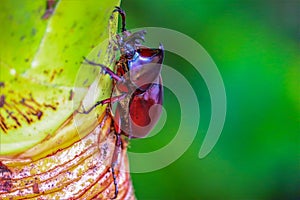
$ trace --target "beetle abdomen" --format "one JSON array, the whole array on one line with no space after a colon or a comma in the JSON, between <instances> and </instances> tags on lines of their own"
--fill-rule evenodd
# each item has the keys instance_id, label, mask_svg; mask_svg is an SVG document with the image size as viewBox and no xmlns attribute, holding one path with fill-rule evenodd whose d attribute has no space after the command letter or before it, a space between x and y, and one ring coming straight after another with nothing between
<instances>
[{"instance_id":1,"label":"beetle abdomen","mask_svg":"<svg viewBox=\"0 0 300 200\"><path fill-rule=\"evenodd\" d=\"M149 89L144 92L140 94L134 94L131 100L129 110L132 132L132 137L139 138L145 137L152 129L156 124L160 117L162 108L161 107L163 99L163 89L161 84L161 80L159 80L160 84L158 83L153 84Z\"/></svg>"}]
</instances>

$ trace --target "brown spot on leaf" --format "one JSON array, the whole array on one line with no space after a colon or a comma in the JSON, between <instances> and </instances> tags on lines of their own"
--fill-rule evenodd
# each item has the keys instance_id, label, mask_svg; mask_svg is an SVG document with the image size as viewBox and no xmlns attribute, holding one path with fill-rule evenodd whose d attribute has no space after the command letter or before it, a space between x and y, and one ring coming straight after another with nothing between
<instances>
[{"instance_id":1,"label":"brown spot on leaf","mask_svg":"<svg viewBox=\"0 0 300 200\"><path fill-rule=\"evenodd\" d=\"M57 72L55 71L57 70L54 70L51 75L50 78L50 82L52 82L53 81L55 77Z\"/></svg>"},{"instance_id":2,"label":"brown spot on leaf","mask_svg":"<svg viewBox=\"0 0 300 200\"><path fill-rule=\"evenodd\" d=\"M58 104L59 106L58 102L46 103L40 103L36 101L33 97L31 93L26 97L24 97L22 93L17 96L20 98L19 100L15 99L8 99L7 100L5 95L0 96L0 109L4 110L5 111L1 113L0 118L0 129L2 129L4 133L9 133L9 130L18 128L25 124L29 124L33 123L38 120L42 120L41 119L44 114L44 110L50 109L56 111Z\"/></svg>"},{"instance_id":3,"label":"brown spot on leaf","mask_svg":"<svg viewBox=\"0 0 300 200\"><path fill-rule=\"evenodd\" d=\"M44 102L44 106L52 109L52 110L56 110L56 107L50 104L45 104Z\"/></svg>"},{"instance_id":4,"label":"brown spot on leaf","mask_svg":"<svg viewBox=\"0 0 300 200\"><path fill-rule=\"evenodd\" d=\"M1 95L0 98L0 107L3 107L5 103L5 95Z\"/></svg>"},{"instance_id":5,"label":"brown spot on leaf","mask_svg":"<svg viewBox=\"0 0 300 200\"><path fill-rule=\"evenodd\" d=\"M73 99L74 95L74 93L72 89L71 88L69 95L69 101L71 101Z\"/></svg>"}]
</instances>

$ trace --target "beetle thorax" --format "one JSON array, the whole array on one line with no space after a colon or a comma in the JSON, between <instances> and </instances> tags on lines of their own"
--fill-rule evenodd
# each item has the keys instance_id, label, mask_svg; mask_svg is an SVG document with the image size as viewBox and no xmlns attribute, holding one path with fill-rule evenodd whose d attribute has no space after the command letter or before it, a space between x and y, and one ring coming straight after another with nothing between
<instances>
[{"instance_id":1,"label":"beetle thorax","mask_svg":"<svg viewBox=\"0 0 300 200\"><path fill-rule=\"evenodd\" d=\"M121 55L125 55L131 57L133 56L137 47L141 46L141 44L144 40L144 37L146 33L144 30L140 30L142 31L139 31L132 33L128 31L126 31L122 32L122 35L117 35L116 38L116 43L120 51Z\"/></svg>"}]
</instances>

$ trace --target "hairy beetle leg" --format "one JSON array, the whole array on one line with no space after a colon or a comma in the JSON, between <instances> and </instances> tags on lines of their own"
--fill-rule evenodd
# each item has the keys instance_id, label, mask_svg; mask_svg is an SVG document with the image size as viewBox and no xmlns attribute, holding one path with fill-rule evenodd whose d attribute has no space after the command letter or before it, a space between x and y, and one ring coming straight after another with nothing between
<instances>
[{"instance_id":1,"label":"hairy beetle leg","mask_svg":"<svg viewBox=\"0 0 300 200\"><path fill-rule=\"evenodd\" d=\"M115 188L115 190L114 197L110 199L115 199L116 199L116 198L118 195L118 186L115 173L114 168L115 167L111 167L112 177L113 175L113 180Z\"/></svg>"},{"instance_id":2,"label":"hairy beetle leg","mask_svg":"<svg viewBox=\"0 0 300 200\"><path fill-rule=\"evenodd\" d=\"M113 79L119 82L119 81L121 82L124 80L116 74L110 69L104 65L97 63L94 62L89 60L84 57L83 57L86 63L92 65L101 67L101 70L106 74L107 74Z\"/></svg>"},{"instance_id":3,"label":"hairy beetle leg","mask_svg":"<svg viewBox=\"0 0 300 200\"><path fill-rule=\"evenodd\" d=\"M122 145L121 134L119 133L115 133L116 137L115 147L112 160L111 169L113 180L115 188L115 190L114 197L111 199L115 199L118 195L118 187L117 178L115 172L115 167L118 163L118 158L120 154L121 156Z\"/></svg>"},{"instance_id":4,"label":"hairy beetle leg","mask_svg":"<svg viewBox=\"0 0 300 200\"><path fill-rule=\"evenodd\" d=\"M99 101L96 102L92 107L87 110L85 110L85 109L82 104L82 108L83 110L82 112L77 110L77 113L83 114L87 114L89 113L95 108L100 105L102 105L116 102L122 100L126 95L127 94L124 94L117 96L106 99Z\"/></svg>"},{"instance_id":5,"label":"hairy beetle leg","mask_svg":"<svg viewBox=\"0 0 300 200\"><path fill-rule=\"evenodd\" d=\"M121 31L124 32L126 31L126 26L125 28L126 24L126 18L125 20L126 16L125 11L120 8L121 7L116 6L114 10L113 11L113 12L117 12L121 15L122 19L122 24Z\"/></svg>"}]
</instances>

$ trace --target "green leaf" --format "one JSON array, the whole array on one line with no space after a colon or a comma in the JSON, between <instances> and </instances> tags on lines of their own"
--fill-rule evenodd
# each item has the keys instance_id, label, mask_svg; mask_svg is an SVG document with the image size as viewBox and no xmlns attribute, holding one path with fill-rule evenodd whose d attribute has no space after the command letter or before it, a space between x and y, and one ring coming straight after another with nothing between
<instances>
[{"instance_id":1,"label":"green leaf","mask_svg":"<svg viewBox=\"0 0 300 200\"><path fill-rule=\"evenodd\" d=\"M0 156L15 156L36 145L51 141L51 138L71 116L88 91L89 86L95 79L98 73L94 70L85 70L82 64L82 57L87 55L100 43L107 39L110 32L116 32L116 18L109 24L110 18L114 6L119 5L119 0L101 1L58 1L53 14L48 20L42 19L46 6L46 1L18 0L6 0L1 2L0 15L2 26L0 41L2 47L0 51L0 65L1 69L0 78L1 83L0 116ZM109 95L111 80L107 77L99 77L100 81L95 81L93 86L100 91L94 96L101 99ZM106 58L106 51L108 43L104 42L97 50L103 52L102 59ZM64 142L60 141L59 145L46 147L52 151L59 148ZM85 128L95 122L87 122ZM78 138L72 136L71 140L77 140Z\"/></svg>"}]
</instances>

